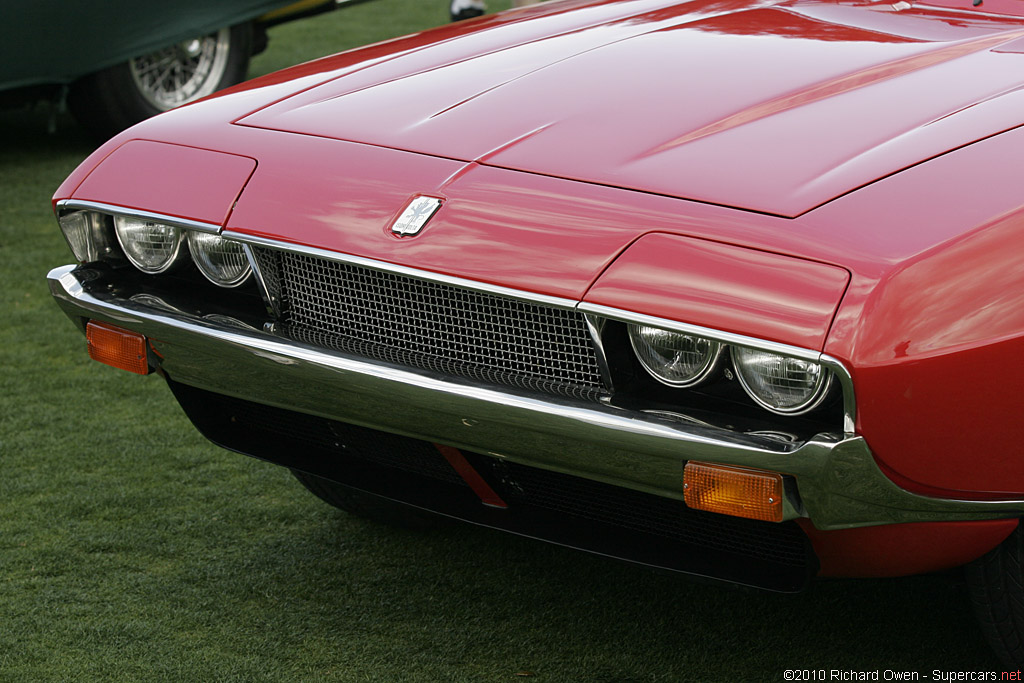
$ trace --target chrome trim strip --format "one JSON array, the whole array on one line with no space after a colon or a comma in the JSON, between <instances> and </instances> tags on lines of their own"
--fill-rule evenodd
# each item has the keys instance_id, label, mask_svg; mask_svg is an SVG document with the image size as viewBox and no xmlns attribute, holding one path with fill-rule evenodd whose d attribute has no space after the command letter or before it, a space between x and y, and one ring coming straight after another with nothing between
<instances>
[{"instance_id":1,"label":"chrome trim strip","mask_svg":"<svg viewBox=\"0 0 1024 683\"><path fill-rule=\"evenodd\" d=\"M577 309L577 302L573 300L528 292L408 267L332 251L243 234L235 231L226 230L222 233L223 237L248 244L282 251L286 251L367 268L373 270L389 272L457 287L464 289L478 291L513 299L543 304L551 307L572 310Z\"/></svg>"},{"instance_id":2,"label":"chrome trim strip","mask_svg":"<svg viewBox=\"0 0 1024 683\"><path fill-rule=\"evenodd\" d=\"M598 367L602 380L609 391L614 391L614 385L609 362L604 345L602 336L604 328L609 319L589 314L584 314L584 317L590 339L596 355Z\"/></svg>"},{"instance_id":3,"label":"chrome trim strip","mask_svg":"<svg viewBox=\"0 0 1024 683\"><path fill-rule=\"evenodd\" d=\"M280 317L280 303L277 297L269 290L257 260L251 249L249 244L243 243L242 247L250 264L250 268L268 311L275 319Z\"/></svg>"},{"instance_id":4,"label":"chrome trim strip","mask_svg":"<svg viewBox=\"0 0 1024 683\"><path fill-rule=\"evenodd\" d=\"M844 419L843 430L846 435L853 435L855 431L857 411L856 399L853 380L849 371L841 361L827 354L821 354L818 361L823 366L831 370L840 384L844 405Z\"/></svg>"},{"instance_id":5,"label":"chrome trim strip","mask_svg":"<svg viewBox=\"0 0 1024 683\"><path fill-rule=\"evenodd\" d=\"M304 346L268 332L228 325L218 318L204 318L112 294L100 271L72 265L54 269L47 275L51 294L71 320L101 319L146 334L161 356L161 368L177 381L216 392L446 444L526 464L681 500L682 466L689 459L782 472L795 478L803 508L819 529L826 530L894 523L989 519L1024 515L1024 498L985 501L930 498L905 491L883 475L863 437L821 434L804 443L787 443L657 417L604 405L551 397L543 399L510 388L502 390Z\"/></svg>"},{"instance_id":6,"label":"chrome trim strip","mask_svg":"<svg viewBox=\"0 0 1024 683\"><path fill-rule=\"evenodd\" d=\"M58 217L62 212L74 210L90 210L112 215L118 215L156 222L184 229L216 234L220 232L221 225L181 218L168 216L162 214L97 202L71 199L58 201L57 206Z\"/></svg>"},{"instance_id":7,"label":"chrome trim strip","mask_svg":"<svg viewBox=\"0 0 1024 683\"><path fill-rule=\"evenodd\" d=\"M674 321L595 304L583 302L577 307L582 311L624 322L657 327L696 336L700 336L727 344L748 347L819 363L820 352L770 341L761 340L747 336L726 332L691 324Z\"/></svg>"}]
</instances>

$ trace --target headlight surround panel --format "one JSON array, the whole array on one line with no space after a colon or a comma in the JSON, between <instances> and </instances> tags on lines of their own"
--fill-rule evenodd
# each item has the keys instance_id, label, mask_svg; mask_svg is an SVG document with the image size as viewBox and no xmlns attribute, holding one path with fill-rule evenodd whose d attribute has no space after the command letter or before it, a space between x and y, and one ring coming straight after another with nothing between
<instances>
[{"instance_id":1,"label":"headlight surround panel","mask_svg":"<svg viewBox=\"0 0 1024 683\"><path fill-rule=\"evenodd\" d=\"M748 346L729 345L713 338L645 324L627 323L626 327L632 349L644 370L660 383L676 388L689 388L720 379L736 378L744 391L759 406L778 415L800 415L813 411L827 398L833 379L832 372L813 360ZM722 357L728 357L728 367L723 369Z\"/></svg>"},{"instance_id":2,"label":"headlight surround panel","mask_svg":"<svg viewBox=\"0 0 1024 683\"><path fill-rule=\"evenodd\" d=\"M102 260L107 262L116 261L123 263L125 259L116 238L111 222L112 216L93 211L81 210L61 210L58 219L61 230L70 249L79 263L90 263Z\"/></svg>"},{"instance_id":3,"label":"headlight surround panel","mask_svg":"<svg viewBox=\"0 0 1024 683\"><path fill-rule=\"evenodd\" d=\"M225 288L236 288L251 281L251 263L241 243L217 235L217 226L149 214L145 212L112 212L109 207L94 208L87 202L58 205L58 221L69 247L80 264L102 262L114 267L130 266L147 275L157 275L182 271L192 265L207 281Z\"/></svg>"},{"instance_id":4,"label":"headlight surround panel","mask_svg":"<svg viewBox=\"0 0 1024 683\"><path fill-rule=\"evenodd\" d=\"M820 433L854 433L855 407L851 376L840 362L817 351L587 303L580 306L590 316L605 360L609 382L613 385L613 404L673 420L705 425L797 443ZM721 348L709 371L693 375L691 381L673 384L658 375L666 373L653 362L646 346L637 342L643 336L649 340L670 339L691 348ZM669 353L660 357L666 368L673 366ZM674 343L662 341L659 346L671 349ZM758 370L765 375L759 382Z\"/></svg>"}]
</instances>

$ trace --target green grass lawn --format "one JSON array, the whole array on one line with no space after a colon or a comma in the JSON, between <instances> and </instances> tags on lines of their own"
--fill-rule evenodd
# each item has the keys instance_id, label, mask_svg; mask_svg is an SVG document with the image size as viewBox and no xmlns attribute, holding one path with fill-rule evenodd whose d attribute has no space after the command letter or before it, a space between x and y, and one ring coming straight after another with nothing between
<instances>
[{"instance_id":1,"label":"green grass lawn","mask_svg":"<svg viewBox=\"0 0 1024 683\"><path fill-rule=\"evenodd\" d=\"M382 526L336 512L307 493L282 469L212 447L190 426L157 376L142 378L88 361L83 338L50 300L44 278L47 270L70 260L48 204L55 187L93 148L87 137L62 115L55 135L47 134L47 111L39 109L0 112L0 554L0 681L127 680L207 681L512 681L529 672L538 681L781 681L784 669L999 670L974 627L958 575L887 581L821 582L799 597L782 597L694 584L672 576L468 526L418 533ZM253 75L366 42L444 22L444 0L382 0L272 30L270 49L253 62Z\"/></svg>"}]
</instances>

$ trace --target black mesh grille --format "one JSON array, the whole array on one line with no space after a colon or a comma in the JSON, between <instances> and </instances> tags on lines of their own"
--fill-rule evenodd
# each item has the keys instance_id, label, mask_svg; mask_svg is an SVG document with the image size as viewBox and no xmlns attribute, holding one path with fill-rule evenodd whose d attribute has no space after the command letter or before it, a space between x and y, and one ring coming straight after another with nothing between
<instances>
[{"instance_id":1,"label":"black mesh grille","mask_svg":"<svg viewBox=\"0 0 1024 683\"><path fill-rule=\"evenodd\" d=\"M596 355L591 345L583 316L577 312L301 254L256 248L254 252L269 288L276 289L281 303L284 331L298 341L390 362L483 381L595 400L603 391Z\"/></svg>"}]
</instances>

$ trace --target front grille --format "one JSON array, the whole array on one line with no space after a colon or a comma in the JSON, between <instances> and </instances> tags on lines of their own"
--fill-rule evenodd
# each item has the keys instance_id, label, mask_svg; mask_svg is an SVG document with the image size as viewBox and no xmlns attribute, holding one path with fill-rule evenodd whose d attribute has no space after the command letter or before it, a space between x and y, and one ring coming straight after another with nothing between
<instances>
[{"instance_id":1,"label":"front grille","mask_svg":"<svg viewBox=\"0 0 1024 683\"><path fill-rule=\"evenodd\" d=\"M282 331L298 341L392 363L487 382L593 400L603 392L599 369L583 316L577 311L562 309L351 264L291 252L253 248L261 273L281 303Z\"/></svg>"}]
</instances>

